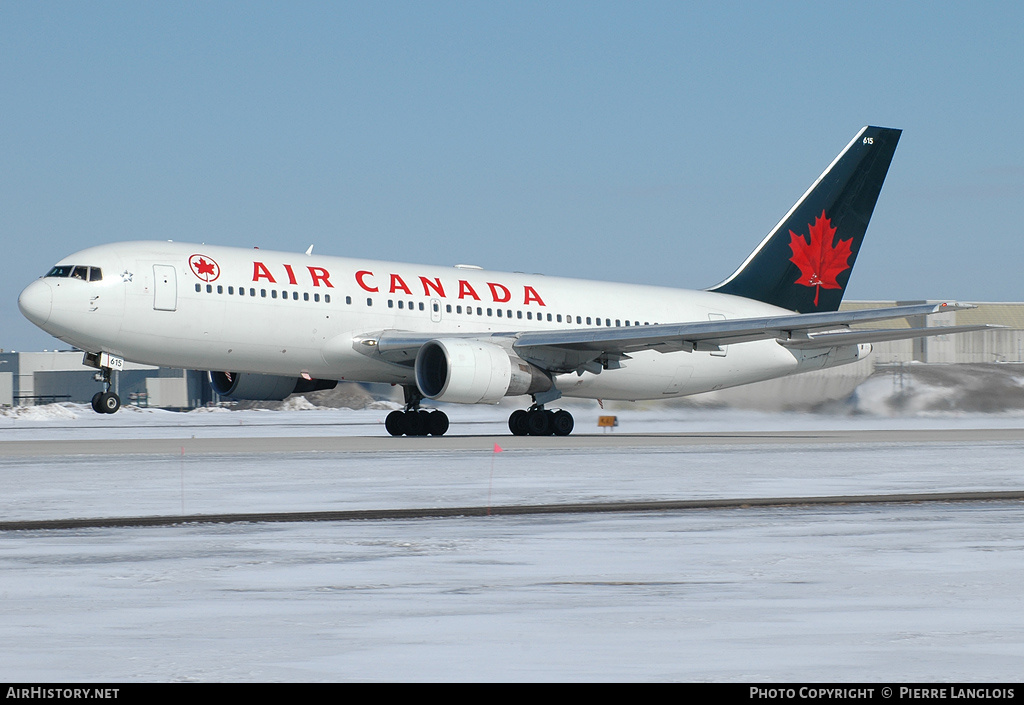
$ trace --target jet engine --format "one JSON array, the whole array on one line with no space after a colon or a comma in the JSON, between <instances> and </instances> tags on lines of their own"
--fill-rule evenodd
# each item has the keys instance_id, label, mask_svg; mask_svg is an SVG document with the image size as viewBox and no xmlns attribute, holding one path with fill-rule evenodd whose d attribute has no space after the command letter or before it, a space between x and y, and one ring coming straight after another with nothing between
<instances>
[{"instance_id":1,"label":"jet engine","mask_svg":"<svg viewBox=\"0 0 1024 705\"><path fill-rule=\"evenodd\" d=\"M476 339L432 339L420 348L415 363L415 375L418 388L424 396L438 401L462 403L495 403L505 396L538 393L552 388L552 382L548 375L538 368L511 354L500 346Z\"/></svg>"},{"instance_id":2,"label":"jet engine","mask_svg":"<svg viewBox=\"0 0 1024 705\"><path fill-rule=\"evenodd\" d=\"M247 373L210 371L210 382L215 392L220 396L237 400L276 401L285 400L289 395L336 388L337 380L309 380L299 377L293 377Z\"/></svg>"}]
</instances>

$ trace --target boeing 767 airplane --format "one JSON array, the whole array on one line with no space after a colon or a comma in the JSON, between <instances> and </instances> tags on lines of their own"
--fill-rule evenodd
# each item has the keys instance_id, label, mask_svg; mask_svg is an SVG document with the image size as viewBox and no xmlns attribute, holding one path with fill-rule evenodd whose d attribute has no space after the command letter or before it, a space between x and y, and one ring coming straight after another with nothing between
<instances>
[{"instance_id":1,"label":"boeing 767 airplane","mask_svg":"<svg viewBox=\"0 0 1024 705\"><path fill-rule=\"evenodd\" d=\"M113 414L121 402L110 389L110 373L126 361L208 371L217 394L233 399L280 400L291 394L331 388L340 380L400 384L405 392L405 410L390 413L385 426L392 435L443 435L450 425L446 412L421 410L423 401L494 404L506 396L529 396L533 403L510 414L509 428L516 435L568 435L575 424L569 411L546 408L561 397L628 400L672 398L855 362L870 354L872 342L976 330L986 326L853 330L849 325L956 310L957 304L917 305L839 312L839 306L901 132L895 128L864 127L730 277L712 288L699 291L490 271L468 266L443 267L312 255L172 242L123 242L87 248L63 259L19 295L20 310L38 327L85 352L84 363L102 370L105 388L92 399L95 411Z\"/></svg>"}]
</instances>

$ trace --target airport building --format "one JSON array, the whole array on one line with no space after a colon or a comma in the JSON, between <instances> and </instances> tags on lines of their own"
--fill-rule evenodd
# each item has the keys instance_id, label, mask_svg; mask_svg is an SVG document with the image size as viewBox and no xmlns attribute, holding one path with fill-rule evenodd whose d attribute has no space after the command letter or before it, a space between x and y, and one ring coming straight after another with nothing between
<instances>
[{"instance_id":1,"label":"airport building","mask_svg":"<svg viewBox=\"0 0 1024 705\"><path fill-rule=\"evenodd\" d=\"M979 303L977 308L923 317L918 320L896 319L870 325L874 328L936 327L985 323L1002 325L1006 328L961 334L876 343L871 356L863 362L699 395L700 399L715 403L766 408L792 408L825 401L845 398L880 366L892 367L914 363L948 364L967 363L1024 363L1024 303ZM67 350L36 352L0 352L0 406L23 406L65 401L87 403L102 386L96 378L97 370L82 365L82 351ZM114 388L124 404L174 409L191 409L219 400L205 372L164 368L126 363L125 369L114 376ZM844 310L890 307L896 305L928 303L921 301L850 301L842 304Z\"/></svg>"}]
</instances>

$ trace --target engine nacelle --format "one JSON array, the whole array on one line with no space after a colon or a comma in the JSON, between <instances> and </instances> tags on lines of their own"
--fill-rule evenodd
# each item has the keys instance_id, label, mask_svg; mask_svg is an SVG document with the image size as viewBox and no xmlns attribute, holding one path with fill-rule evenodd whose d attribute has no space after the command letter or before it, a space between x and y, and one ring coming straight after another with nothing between
<instances>
[{"instance_id":1,"label":"engine nacelle","mask_svg":"<svg viewBox=\"0 0 1024 705\"><path fill-rule=\"evenodd\" d=\"M452 338L432 340L422 346L418 353L415 364L415 375L418 388L425 397L440 401L462 403L495 403L503 397L547 391L552 387L551 379L538 368L512 355L500 346L476 340Z\"/></svg>"},{"instance_id":2,"label":"engine nacelle","mask_svg":"<svg viewBox=\"0 0 1024 705\"><path fill-rule=\"evenodd\" d=\"M237 400L268 401L280 401L293 394L336 388L337 380L308 380L298 377L211 371L210 382L215 392L220 396Z\"/></svg>"}]
</instances>

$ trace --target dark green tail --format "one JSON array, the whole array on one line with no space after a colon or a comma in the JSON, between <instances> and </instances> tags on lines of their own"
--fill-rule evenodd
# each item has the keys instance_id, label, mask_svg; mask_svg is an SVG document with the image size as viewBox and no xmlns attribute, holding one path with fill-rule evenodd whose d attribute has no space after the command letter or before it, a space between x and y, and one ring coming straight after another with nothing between
<instances>
[{"instance_id":1,"label":"dark green tail","mask_svg":"<svg viewBox=\"0 0 1024 705\"><path fill-rule=\"evenodd\" d=\"M708 291L735 295L761 301L801 313L838 310L843 295L901 133L897 128L864 127L732 276Z\"/></svg>"}]
</instances>

